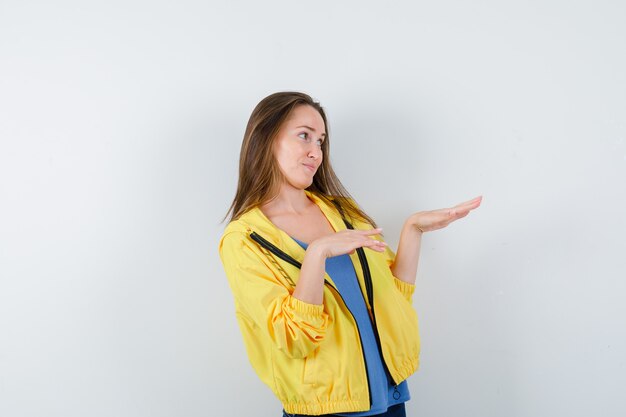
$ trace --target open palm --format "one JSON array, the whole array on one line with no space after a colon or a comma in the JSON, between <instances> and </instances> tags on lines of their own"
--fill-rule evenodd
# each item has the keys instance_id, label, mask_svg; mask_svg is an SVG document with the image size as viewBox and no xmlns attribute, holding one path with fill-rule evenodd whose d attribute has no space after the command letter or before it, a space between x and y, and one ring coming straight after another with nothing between
<instances>
[{"instance_id":1,"label":"open palm","mask_svg":"<svg viewBox=\"0 0 626 417\"><path fill-rule=\"evenodd\" d=\"M468 215L470 211L480 206L482 199L482 195L471 200L459 204L453 207L433 210L429 211L423 211L415 213L410 217L410 222L422 232L434 231L445 227L452 222Z\"/></svg>"}]
</instances>

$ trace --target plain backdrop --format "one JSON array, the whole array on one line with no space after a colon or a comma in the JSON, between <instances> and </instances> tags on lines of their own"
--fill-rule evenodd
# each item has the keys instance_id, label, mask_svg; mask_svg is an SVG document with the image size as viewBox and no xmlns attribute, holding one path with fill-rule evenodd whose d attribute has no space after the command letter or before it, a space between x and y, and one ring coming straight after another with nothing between
<instances>
[{"instance_id":1,"label":"plain backdrop","mask_svg":"<svg viewBox=\"0 0 626 417\"><path fill-rule=\"evenodd\" d=\"M4 417L118 417L281 416L281 405L255 375L247 359L235 317L232 297L216 248L236 186L239 149L249 114L262 98L276 91L302 90L321 102L328 114L332 164L357 201L384 228L388 243L395 249L402 222L415 211L447 207L483 194L483 206L446 229L424 235L414 304L420 319L422 342L421 369L409 379L408 416L546 416L625 416L626 306L625 214L626 196L626 4L622 1L313 1L0 1L0 415Z\"/></svg>"}]
</instances>

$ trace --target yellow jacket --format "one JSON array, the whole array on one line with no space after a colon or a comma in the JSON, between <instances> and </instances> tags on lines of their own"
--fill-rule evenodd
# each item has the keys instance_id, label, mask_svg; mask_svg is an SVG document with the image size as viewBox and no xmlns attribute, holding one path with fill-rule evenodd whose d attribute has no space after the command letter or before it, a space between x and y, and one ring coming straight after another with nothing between
<instances>
[{"instance_id":1,"label":"yellow jacket","mask_svg":"<svg viewBox=\"0 0 626 417\"><path fill-rule=\"evenodd\" d=\"M346 307L330 276L325 274L323 305L308 304L291 296L299 277L299 266L304 258L305 250L287 234L275 226L257 206L228 224L220 241L219 252L234 298L236 315L250 361L261 380L271 388L288 413L316 415L370 410L370 400L366 368L358 330L352 315ZM411 303L414 286L394 277L389 269L396 255L388 247L383 254L368 249L357 251L350 255L368 307L372 313L369 299L373 299L373 315L384 363L397 385L418 369L420 348L417 317ZM345 230L346 226L337 208L327 204L313 193L306 191L307 195L318 205L336 231ZM369 224L354 221L352 225L357 229L372 228ZM367 258L365 268L358 257L363 255Z\"/></svg>"}]
</instances>

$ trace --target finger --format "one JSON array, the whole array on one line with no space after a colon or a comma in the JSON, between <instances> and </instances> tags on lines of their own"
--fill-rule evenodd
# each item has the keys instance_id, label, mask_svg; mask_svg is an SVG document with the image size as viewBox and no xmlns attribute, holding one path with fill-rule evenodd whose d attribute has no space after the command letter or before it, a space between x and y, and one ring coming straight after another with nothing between
<instances>
[{"instance_id":1,"label":"finger","mask_svg":"<svg viewBox=\"0 0 626 417\"><path fill-rule=\"evenodd\" d=\"M456 205L453 207L472 207L480 205L480 204L482 200L482 196L480 196L471 200L466 201Z\"/></svg>"},{"instance_id":2,"label":"finger","mask_svg":"<svg viewBox=\"0 0 626 417\"><path fill-rule=\"evenodd\" d=\"M475 198L456 205L455 208L459 208L464 206L471 207L477 207L481 204L482 200L482 196L479 196Z\"/></svg>"},{"instance_id":3,"label":"finger","mask_svg":"<svg viewBox=\"0 0 626 417\"><path fill-rule=\"evenodd\" d=\"M380 247L376 246L377 247L366 247L366 248L374 251L379 252L381 253L385 251L385 249L384 247Z\"/></svg>"},{"instance_id":4,"label":"finger","mask_svg":"<svg viewBox=\"0 0 626 417\"><path fill-rule=\"evenodd\" d=\"M442 222L441 227L442 228L447 226L451 223L468 215L469 211L467 210L465 211L455 211L457 212L453 215L452 215L446 220Z\"/></svg>"},{"instance_id":5,"label":"finger","mask_svg":"<svg viewBox=\"0 0 626 417\"><path fill-rule=\"evenodd\" d=\"M362 237L362 238L358 240L358 241L354 243L359 246L366 246L370 247L379 246L383 246L381 247L387 246L386 242L369 237Z\"/></svg>"},{"instance_id":6,"label":"finger","mask_svg":"<svg viewBox=\"0 0 626 417\"><path fill-rule=\"evenodd\" d=\"M455 206L446 210L447 215L451 217L455 217L459 215L470 211L478 207L478 205L464 205L460 206Z\"/></svg>"},{"instance_id":7,"label":"finger","mask_svg":"<svg viewBox=\"0 0 626 417\"><path fill-rule=\"evenodd\" d=\"M379 252L383 252L385 249L387 245L385 242L372 239L368 239L368 242L363 242L362 248L363 247L368 248Z\"/></svg>"},{"instance_id":8,"label":"finger","mask_svg":"<svg viewBox=\"0 0 626 417\"><path fill-rule=\"evenodd\" d=\"M480 201L476 201L472 203L465 203L452 207L453 209L457 209L457 211L470 210L472 210L476 208L480 205Z\"/></svg>"},{"instance_id":9,"label":"finger","mask_svg":"<svg viewBox=\"0 0 626 417\"><path fill-rule=\"evenodd\" d=\"M465 217L468 213L469 215L470 210L466 208L465 209L457 208L456 209L452 209L448 212L449 216L453 218L452 219Z\"/></svg>"},{"instance_id":10,"label":"finger","mask_svg":"<svg viewBox=\"0 0 626 417\"><path fill-rule=\"evenodd\" d=\"M371 235L379 234L381 233L383 229L381 228L373 228L375 229L361 230L356 230L354 231L359 233L359 234L368 236Z\"/></svg>"},{"instance_id":11,"label":"finger","mask_svg":"<svg viewBox=\"0 0 626 417\"><path fill-rule=\"evenodd\" d=\"M450 208L445 208L433 210L429 211L432 213L444 213L448 216L453 210L455 214L457 211L471 210L477 207L481 204L482 200L482 195L473 199L456 205Z\"/></svg>"}]
</instances>

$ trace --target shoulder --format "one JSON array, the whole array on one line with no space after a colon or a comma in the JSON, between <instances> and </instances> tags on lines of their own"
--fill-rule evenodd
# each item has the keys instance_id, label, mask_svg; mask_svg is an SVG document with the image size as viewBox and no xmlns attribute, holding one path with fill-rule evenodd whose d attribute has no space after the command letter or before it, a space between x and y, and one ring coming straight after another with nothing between
<instances>
[{"instance_id":1,"label":"shoulder","mask_svg":"<svg viewBox=\"0 0 626 417\"><path fill-rule=\"evenodd\" d=\"M241 248L245 246L257 246L252 244L251 233L256 232L271 240L275 238L275 228L267 218L263 215L257 206L244 213L236 219L230 221L223 231L219 244L220 252L225 245L232 246L237 246Z\"/></svg>"},{"instance_id":2,"label":"shoulder","mask_svg":"<svg viewBox=\"0 0 626 417\"><path fill-rule=\"evenodd\" d=\"M374 227L367 219L361 216L366 216L366 214L356 201L350 197L341 197L334 200L334 204L342 207L339 209L343 216L345 216L356 229L368 229Z\"/></svg>"},{"instance_id":3,"label":"shoulder","mask_svg":"<svg viewBox=\"0 0 626 417\"><path fill-rule=\"evenodd\" d=\"M250 232L246 223L237 220L229 223L225 229L219 241L218 248L219 255L225 267L243 267L250 268L251 266L258 265L259 261L262 256L258 247L250 237Z\"/></svg>"},{"instance_id":4,"label":"shoulder","mask_svg":"<svg viewBox=\"0 0 626 417\"><path fill-rule=\"evenodd\" d=\"M228 223L223 232L220 238L219 243L219 249L221 253L225 246L231 247L236 246L241 247L246 240L249 233L250 228L246 221L241 219L234 220Z\"/></svg>"}]
</instances>

